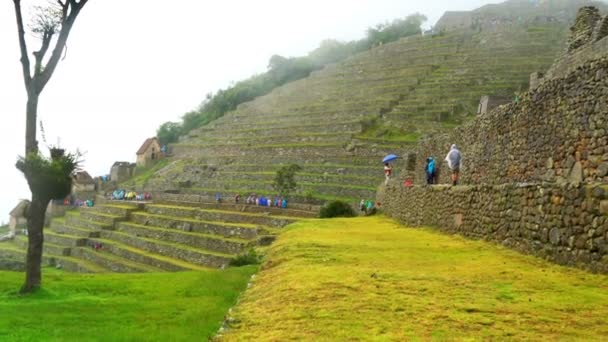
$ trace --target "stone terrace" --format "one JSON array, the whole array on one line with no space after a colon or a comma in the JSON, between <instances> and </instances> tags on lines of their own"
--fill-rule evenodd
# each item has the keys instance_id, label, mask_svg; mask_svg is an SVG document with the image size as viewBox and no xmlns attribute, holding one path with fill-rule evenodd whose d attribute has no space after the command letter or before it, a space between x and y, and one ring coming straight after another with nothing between
<instances>
[{"instance_id":1,"label":"stone terrace","mask_svg":"<svg viewBox=\"0 0 608 342\"><path fill-rule=\"evenodd\" d=\"M257 245L270 243L281 227L300 219L314 216L315 212L303 208L293 209L266 208L242 205L219 204L208 202L200 198L183 203L184 198L178 198L167 195L154 203L138 204L126 202L113 202L69 212L62 218L54 218L44 232L45 239L43 255L45 263L76 272L155 272L189 270L226 267L232 259ZM13 242L0 243L0 255L26 259L27 237L19 235Z\"/></svg>"},{"instance_id":2,"label":"stone terrace","mask_svg":"<svg viewBox=\"0 0 608 342\"><path fill-rule=\"evenodd\" d=\"M488 94L512 95L515 90L527 87L529 73L548 67L561 49L559 42L565 41L565 24L547 23L485 31L462 31L433 36L412 37L378 47L316 72L309 77L283 86L266 95L239 106L237 110L193 132L172 147L174 158L172 163L160 171L142 187L149 191L213 196L217 191L225 197L239 193L243 196L252 193L271 196L273 175L281 164L298 163L304 168L298 178L300 189L292 200L296 202L319 203L332 199L341 199L353 203L362 198L373 198L383 176L380 160L386 154L407 152L415 139L375 137L365 133L372 126L402 127L404 134L418 135L457 124L475 112L480 96Z\"/></svg>"}]
</instances>

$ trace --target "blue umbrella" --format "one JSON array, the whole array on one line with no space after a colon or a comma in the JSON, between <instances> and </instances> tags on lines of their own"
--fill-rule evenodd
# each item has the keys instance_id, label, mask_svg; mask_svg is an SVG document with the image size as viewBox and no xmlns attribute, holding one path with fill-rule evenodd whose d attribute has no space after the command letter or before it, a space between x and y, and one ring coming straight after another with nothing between
<instances>
[{"instance_id":1,"label":"blue umbrella","mask_svg":"<svg viewBox=\"0 0 608 342\"><path fill-rule=\"evenodd\" d=\"M385 156L382 161L383 163L387 163L395 160L398 158L395 154L390 154L386 156Z\"/></svg>"}]
</instances>

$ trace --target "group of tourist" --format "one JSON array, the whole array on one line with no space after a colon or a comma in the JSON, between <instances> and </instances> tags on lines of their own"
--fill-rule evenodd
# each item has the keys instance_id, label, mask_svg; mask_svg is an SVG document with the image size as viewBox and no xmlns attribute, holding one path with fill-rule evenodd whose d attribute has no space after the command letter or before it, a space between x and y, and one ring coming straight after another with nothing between
<instances>
[{"instance_id":1,"label":"group of tourist","mask_svg":"<svg viewBox=\"0 0 608 342\"><path fill-rule=\"evenodd\" d=\"M270 195L269 197L263 196L257 196L256 194L252 194L246 198L246 204L254 205L259 206L266 207L287 208L287 199L276 196L273 201ZM238 203L238 201L235 202Z\"/></svg>"},{"instance_id":2,"label":"group of tourist","mask_svg":"<svg viewBox=\"0 0 608 342\"><path fill-rule=\"evenodd\" d=\"M269 196L268 197L262 196L257 196L256 194L252 194L247 197L245 203L249 205L253 205L266 207L287 208L287 199L276 196L274 200ZM222 203L222 197L220 193L216 193L215 197L216 203ZM235 204L239 204L241 199L241 195L237 193L234 197Z\"/></svg>"},{"instance_id":3,"label":"group of tourist","mask_svg":"<svg viewBox=\"0 0 608 342\"><path fill-rule=\"evenodd\" d=\"M63 200L63 204L64 206L83 207L93 207L94 205L94 201L93 199L89 199L83 200L78 198L74 198L70 195ZM58 201L53 202L57 204L61 203L60 200Z\"/></svg>"},{"instance_id":4,"label":"group of tourist","mask_svg":"<svg viewBox=\"0 0 608 342\"><path fill-rule=\"evenodd\" d=\"M134 191L130 191L128 192L122 189L117 189L112 192L109 197L110 200L129 200L146 201L151 200L152 196L149 192L146 192L138 193Z\"/></svg>"},{"instance_id":5,"label":"group of tourist","mask_svg":"<svg viewBox=\"0 0 608 342\"><path fill-rule=\"evenodd\" d=\"M445 158L449 169L451 170L451 179L452 185L457 185L459 180L459 174L461 163L461 153L455 144L451 144L450 150ZM435 159L430 155L426 160L425 171L427 184L437 184L438 176L438 172ZM392 167L389 162L384 163L385 185L388 183L393 173ZM404 184L407 186L411 186L412 184L410 180L406 180Z\"/></svg>"}]
</instances>

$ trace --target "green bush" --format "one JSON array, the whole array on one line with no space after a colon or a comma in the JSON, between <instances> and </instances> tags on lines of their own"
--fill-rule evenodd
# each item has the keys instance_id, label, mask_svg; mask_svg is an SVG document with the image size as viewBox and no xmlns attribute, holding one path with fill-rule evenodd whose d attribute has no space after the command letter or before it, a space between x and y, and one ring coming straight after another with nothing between
<instances>
[{"instance_id":1,"label":"green bush","mask_svg":"<svg viewBox=\"0 0 608 342\"><path fill-rule=\"evenodd\" d=\"M260 263L261 261L261 256L257 254L255 250L254 249L250 249L247 253L241 254L236 257L236 258L231 260L230 262L230 266L236 266L236 267L248 265L255 265Z\"/></svg>"},{"instance_id":2,"label":"green bush","mask_svg":"<svg viewBox=\"0 0 608 342\"><path fill-rule=\"evenodd\" d=\"M346 217L353 217L357 215L354 210L348 203L341 201L333 201L328 203L322 207L319 214L320 218Z\"/></svg>"}]
</instances>

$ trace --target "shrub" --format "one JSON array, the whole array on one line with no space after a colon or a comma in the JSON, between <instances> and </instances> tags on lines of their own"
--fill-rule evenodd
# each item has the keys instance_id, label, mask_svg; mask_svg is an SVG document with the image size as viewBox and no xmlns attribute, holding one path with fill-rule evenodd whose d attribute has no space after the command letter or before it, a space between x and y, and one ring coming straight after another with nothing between
<instances>
[{"instance_id":1,"label":"shrub","mask_svg":"<svg viewBox=\"0 0 608 342\"><path fill-rule=\"evenodd\" d=\"M237 266L254 265L259 264L261 261L261 256L257 254L255 250L254 249L250 249L247 253L241 254L236 257L236 258L231 260L230 262L230 266L234 266L239 267Z\"/></svg>"},{"instance_id":2,"label":"shrub","mask_svg":"<svg viewBox=\"0 0 608 342\"><path fill-rule=\"evenodd\" d=\"M323 206L320 211L320 218L346 217L353 217L357 215L354 210L348 203L341 201L332 201Z\"/></svg>"}]
</instances>

